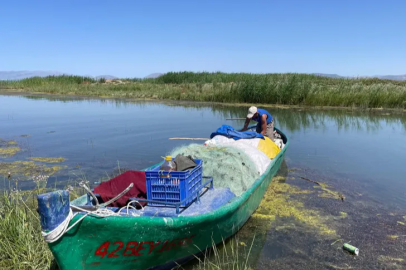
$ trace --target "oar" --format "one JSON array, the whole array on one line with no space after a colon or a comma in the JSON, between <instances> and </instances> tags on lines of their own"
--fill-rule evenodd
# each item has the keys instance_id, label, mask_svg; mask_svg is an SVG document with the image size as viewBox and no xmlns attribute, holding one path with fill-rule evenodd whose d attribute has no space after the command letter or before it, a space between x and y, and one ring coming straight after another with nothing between
<instances>
[{"instance_id":1,"label":"oar","mask_svg":"<svg viewBox=\"0 0 406 270\"><path fill-rule=\"evenodd\" d=\"M184 138L177 137L173 138L169 138L169 140L203 140L205 141L210 139L208 138Z\"/></svg>"},{"instance_id":2,"label":"oar","mask_svg":"<svg viewBox=\"0 0 406 270\"><path fill-rule=\"evenodd\" d=\"M227 118L229 119L225 119L228 120L244 120L247 118Z\"/></svg>"}]
</instances>

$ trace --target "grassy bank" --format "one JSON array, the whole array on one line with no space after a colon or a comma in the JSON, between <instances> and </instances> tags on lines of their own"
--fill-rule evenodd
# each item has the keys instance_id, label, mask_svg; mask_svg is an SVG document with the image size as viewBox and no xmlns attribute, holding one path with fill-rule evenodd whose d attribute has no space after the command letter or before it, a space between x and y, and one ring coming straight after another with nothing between
<instances>
[{"instance_id":1,"label":"grassy bank","mask_svg":"<svg viewBox=\"0 0 406 270\"><path fill-rule=\"evenodd\" d=\"M0 262L0 269L55 269L52 253L47 246L41 235L41 229L39 217L36 211L36 202L34 192L24 192L15 190L10 192L2 191L0 197Z\"/></svg>"},{"instance_id":2,"label":"grassy bank","mask_svg":"<svg viewBox=\"0 0 406 270\"><path fill-rule=\"evenodd\" d=\"M182 72L180 73L168 73L156 79L123 79L114 81L96 80L91 78L72 76L63 76L40 78L31 78L18 81L0 81L0 89L7 90L17 89L26 92L35 92L68 95L81 95L98 97L154 99L234 103L295 105L312 106L329 106L375 108L393 108L406 109L406 81L395 81L375 79L340 79L323 77L305 74L287 74L201 73Z\"/></svg>"}]
</instances>

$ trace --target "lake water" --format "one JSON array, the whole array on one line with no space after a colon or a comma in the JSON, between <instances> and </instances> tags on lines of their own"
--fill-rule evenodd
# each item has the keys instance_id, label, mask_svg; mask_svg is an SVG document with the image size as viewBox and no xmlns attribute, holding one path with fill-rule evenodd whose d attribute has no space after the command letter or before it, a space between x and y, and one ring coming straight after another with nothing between
<instances>
[{"instance_id":1,"label":"lake water","mask_svg":"<svg viewBox=\"0 0 406 270\"><path fill-rule=\"evenodd\" d=\"M245 117L247 108L170 102L134 102L115 100L0 95L0 138L4 140L15 140L23 150L12 157L2 158L0 162L9 162L17 160L26 160L30 157L62 157L67 159L61 164L67 166L51 178L48 184L61 187L84 176L91 182L96 182L111 175L118 168L141 169L161 161L161 156L165 155L175 147L192 142L186 141L167 140L172 137L207 137L224 123L238 128L243 126L243 121L228 121L224 119ZM351 193L352 186L360 193L366 194L369 200L388 209L406 212L406 116L401 114L373 113L353 111L288 109L268 108L276 120L276 126L286 133L291 141L284 164L289 169L304 169L318 179L326 179L338 189ZM23 188L35 187L31 181L27 181L22 184ZM266 243L259 253L263 254L266 249Z\"/></svg>"}]
</instances>

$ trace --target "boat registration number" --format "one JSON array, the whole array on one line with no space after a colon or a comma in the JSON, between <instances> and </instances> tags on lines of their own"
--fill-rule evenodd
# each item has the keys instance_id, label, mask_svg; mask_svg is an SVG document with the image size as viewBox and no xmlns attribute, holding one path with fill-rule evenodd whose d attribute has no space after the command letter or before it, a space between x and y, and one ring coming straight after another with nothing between
<instances>
[{"instance_id":1,"label":"boat registration number","mask_svg":"<svg viewBox=\"0 0 406 270\"><path fill-rule=\"evenodd\" d=\"M107 241L102 244L97 249L94 254L103 258L105 257L110 258L118 257L122 256L126 257L135 256L141 256L146 254L150 254L154 251L159 253L187 246L191 244L195 235L193 235L188 237L171 240L157 241L144 241L140 242L134 241L129 241L125 243L121 241L117 241L113 242Z\"/></svg>"}]
</instances>

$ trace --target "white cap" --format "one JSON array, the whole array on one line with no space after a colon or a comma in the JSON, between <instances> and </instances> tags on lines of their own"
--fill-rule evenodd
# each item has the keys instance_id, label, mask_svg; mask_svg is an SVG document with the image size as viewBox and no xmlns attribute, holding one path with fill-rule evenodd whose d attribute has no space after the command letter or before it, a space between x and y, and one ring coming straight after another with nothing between
<instances>
[{"instance_id":1,"label":"white cap","mask_svg":"<svg viewBox=\"0 0 406 270\"><path fill-rule=\"evenodd\" d=\"M247 118L252 118L255 113L257 113L257 107L253 106L251 106L248 111Z\"/></svg>"}]
</instances>

